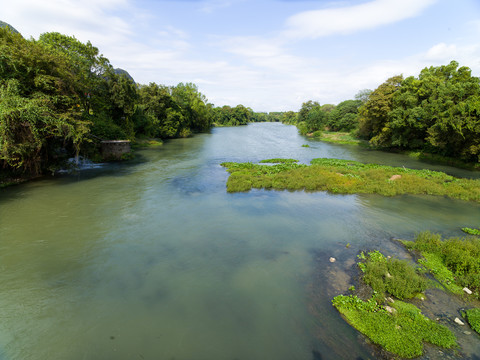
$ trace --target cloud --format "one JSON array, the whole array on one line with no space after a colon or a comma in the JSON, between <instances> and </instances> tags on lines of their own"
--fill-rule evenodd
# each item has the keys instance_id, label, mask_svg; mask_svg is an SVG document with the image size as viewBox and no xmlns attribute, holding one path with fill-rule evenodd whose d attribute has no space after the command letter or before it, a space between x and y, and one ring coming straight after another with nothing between
<instances>
[{"instance_id":1,"label":"cloud","mask_svg":"<svg viewBox=\"0 0 480 360\"><path fill-rule=\"evenodd\" d=\"M289 38L316 38L338 34L350 34L362 30L371 29L393 23L419 15L425 9L437 1L435 0L374 0L367 3L348 7L323 9L302 12L292 16L287 21L287 29L283 34Z\"/></svg>"}]
</instances>

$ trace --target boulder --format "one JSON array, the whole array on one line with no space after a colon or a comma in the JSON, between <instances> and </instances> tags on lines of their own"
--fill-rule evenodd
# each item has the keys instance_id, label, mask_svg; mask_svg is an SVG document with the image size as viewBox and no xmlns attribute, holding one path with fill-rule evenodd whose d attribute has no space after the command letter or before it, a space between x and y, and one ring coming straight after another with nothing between
<instances>
[{"instance_id":1,"label":"boulder","mask_svg":"<svg viewBox=\"0 0 480 360\"><path fill-rule=\"evenodd\" d=\"M402 176L397 174L398 175L394 175L388 180L392 181L396 181L395 180L401 179Z\"/></svg>"},{"instance_id":2,"label":"boulder","mask_svg":"<svg viewBox=\"0 0 480 360\"><path fill-rule=\"evenodd\" d=\"M464 287L463 290L466 294L471 295L472 293L472 291L466 287Z\"/></svg>"}]
</instances>

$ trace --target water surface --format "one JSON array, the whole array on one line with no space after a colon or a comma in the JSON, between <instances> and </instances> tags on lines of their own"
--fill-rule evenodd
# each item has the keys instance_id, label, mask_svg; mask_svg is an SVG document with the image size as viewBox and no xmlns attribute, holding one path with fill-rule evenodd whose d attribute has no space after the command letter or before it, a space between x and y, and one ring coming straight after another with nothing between
<instances>
[{"instance_id":1,"label":"water surface","mask_svg":"<svg viewBox=\"0 0 480 360\"><path fill-rule=\"evenodd\" d=\"M228 175L220 165L224 161L255 161L275 157L294 158L306 163L317 157L333 157L401 166L442 170L461 176L478 177L475 173L422 163L402 155L374 152L352 146L341 146L313 141L298 135L295 127L273 123L214 129L211 133L166 142L163 147L139 151L137 159L129 163L113 164L75 174L45 179L0 190L0 359L63 359L268 360L309 360L321 354L322 359L371 358L371 350L357 333L344 322L330 304L331 297L347 290L349 277L339 277L335 267L349 270L359 250L378 246L391 249L391 237L412 238L415 233L427 229L449 235L461 235L460 226L478 226L480 206L474 203L435 197L417 196L382 197L375 195L333 195L321 192L316 193L255 190L247 193L227 194L225 185ZM330 255L338 258L337 264L328 262Z\"/></svg>"}]
</instances>

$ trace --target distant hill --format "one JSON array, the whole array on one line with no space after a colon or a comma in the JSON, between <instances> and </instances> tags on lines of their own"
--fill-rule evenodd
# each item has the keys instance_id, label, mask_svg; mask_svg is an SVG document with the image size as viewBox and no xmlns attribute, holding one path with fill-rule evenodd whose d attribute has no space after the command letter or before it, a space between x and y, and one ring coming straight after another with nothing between
<instances>
[{"instance_id":1,"label":"distant hill","mask_svg":"<svg viewBox=\"0 0 480 360\"><path fill-rule=\"evenodd\" d=\"M11 30L9 31L13 31L12 32L20 34L14 27L9 24L2 21L0 21L0 28L6 28Z\"/></svg>"},{"instance_id":2,"label":"distant hill","mask_svg":"<svg viewBox=\"0 0 480 360\"><path fill-rule=\"evenodd\" d=\"M125 70L120 68L115 68L117 69L114 69L115 74L119 75L123 75L124 76L128 79L135 83L135 81L131 75Z\"/></svg>"}]
</instances>

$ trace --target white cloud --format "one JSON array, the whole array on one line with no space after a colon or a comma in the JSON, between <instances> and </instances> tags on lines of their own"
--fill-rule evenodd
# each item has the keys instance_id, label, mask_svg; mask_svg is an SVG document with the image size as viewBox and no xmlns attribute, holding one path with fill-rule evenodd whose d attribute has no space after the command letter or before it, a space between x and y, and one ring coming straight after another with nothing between
<instances>
[{"instance_id":1,"label":"white cloud","mask_svg":"<svg viewBox=\"0 0 480 360\"><path fill-rule=\"evenodd\" d=\"M284 34L290 38L315 38L337 34L348 34L367 29L371 29L396 22L419 15L424 10L429 6L433 4L436 0L374 0L367 3L348 7L323 9L303 12L290 17L287 21L287 29Z\"/></svg>"},{"instance_id":2,"label":"white cloud","mask_svg":"<svg viewBox=\"0 0 480 360\"><path fill-rule=\"evenodd\" d=\"M438 61L445 61L454 59L458 56L457 46L453 44L448 45L444 43L439 43L428 50L425 56L425 59L437 62Z\"/></svg>"}]
</instances>

